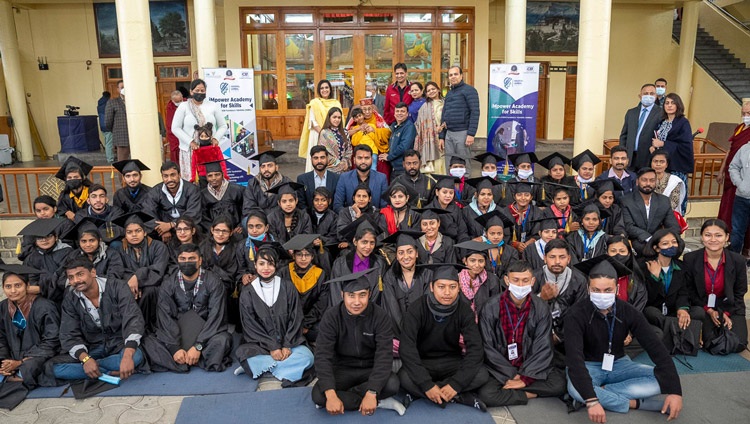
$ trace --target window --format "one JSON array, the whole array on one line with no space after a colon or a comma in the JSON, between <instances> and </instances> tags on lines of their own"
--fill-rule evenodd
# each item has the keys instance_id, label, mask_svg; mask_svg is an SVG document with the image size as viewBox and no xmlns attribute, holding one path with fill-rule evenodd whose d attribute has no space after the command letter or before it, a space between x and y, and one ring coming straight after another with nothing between
<instances>
[{"instance_id":1,"label":"window","mask_svg":"<svg viewBox=\"0 0 750 424\"><path fill-rule=\"evenodd\" d=\"M290 13L284 15L284 22L288 24L311 24L314 22L313 13Z\"/></svg>"},{"instance_id":2,"label":"window","mask_svg":"<svg viewBox=\"0 0 750 424\"><path fill-rule=\"evenodd\" d=\"M355 12L344 13L328 12L322 15L324 23L329 24L334 23L332 24L341 23L355 23Z\"/></svg>"},{"instance_id":3,"label":"window","mask_svg":"<svg viewBox=\"0 0 750 424\"><path fill-rule=\"evenodd\" d=\"M389 23L395 21L395 14L386 12L384 13L363 13L363 23Z\"/></svg>"},{"instance_id":4,"label":"window","mask_svg":"<svg viewBox=\"0 0 750 424\"><path fill-rule=\"evenodd\" d=\"M465 13L455 13L450 12L446 13L441 13L441 23L455 23L466 24L471 23L469 15Z\"/></svg>"},{"instance_id":5,"label":"window","mask_svg":"<svg viewBox=\"0 0 750 424\"><path fill-rule=\"evenodd\" d=\"M247 58L248 66L254 69L254 82L256 106L259 110L268 109L278 109L278 82L276 72L277 68L276 39L276 33L262 33L258 34L250 34L246 36L247 48Z\"/></svg>"},{"instance_id":6,"label":"window","mask_svg":"<svg viewBox=\"0 0 750 424\"><path fill-rule=\"evenodd\" d=\"M246 14L245 22L248 24L273 24L275 21L275 13L252 13L250 14Z\"/></svg>"},{"instance_id":7,"label":"window","mask_svg":"<svg viewBox=\"0 0 750 424\"><path fill-rule=\"evenodd\" d=\"M433 23L433 12L426 12L424 13L404 13L402 17L402 23L411 23L415 24L426 23Z\"/></svg>"}]
</instances>

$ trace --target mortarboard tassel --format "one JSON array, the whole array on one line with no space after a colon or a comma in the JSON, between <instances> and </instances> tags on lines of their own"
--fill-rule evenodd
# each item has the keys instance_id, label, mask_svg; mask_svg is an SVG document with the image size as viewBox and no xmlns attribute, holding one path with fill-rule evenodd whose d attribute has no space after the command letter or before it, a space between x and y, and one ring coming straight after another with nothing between
<instances>
[{"instance_id":1,"label":"mortarboard tassel","mask_svg":"<svg viewBox=\"0 0 750 424\"><path fill-rule=\"evenodd\" d=\"M15 251L17 256L21 254L22 250L22 238L20 237L18 237L18 243L17 241L16 251Z\"/></svg>"},{"instance_id":2,"label":"mortarboard tassel","mask_svg":"<svg viewBox=\"0 0 750 424\"><path fill-rule=\"evenodd\" d=\"M107 237L111 239L114 238L114 232L111 221L108 221L106 224L106 233Z\"/></svg>"},{"instance_id":3,"label":"mortarboard tassel","mask_svg":"<svg viewBox=\"0 0 750 424\"><path fill-rule=\"evenodd\" d=\"M247 175L251 175L251 169L250 165L248 165L247 170Z\"/></svg>"},{"instance_id":4,"label":"mortarboard tassel","mask_svg":"<svg viewBox=\"0 0 750 424\"><path fill-rule=\"evenodd\" d=\"M249 253L248 251L248 256L250 261L253 262L255 261L255 255L254 246L250 246Z\"/></svg>"},{"instance_id":5,"label":"mortarboard tassel","mask_svg":"<svg viewBox=\"0 0 750 424\"><path fill-rule=\"evenodd\" d=\"M517 242L517 238L515 226L514 225L512 236L512 242Z\"/></svg>"},{"instance_id":6,"label":"mortarboard tassel","mask_svg":"<svg viewBox=\"0 0 750 424\"><path fill-rule=\"evenodd\" d=\"M380 254L384 257L386 261L389 266L391 265L391 261L383 248L379 249Z\"/></svg>"},{"instance_id":7,"label":"mortarboard tassel","mask_svg":"<svg viewBox=\"0 0 750 424\"><path fill-rule=\"evenodd\" d=\"M428 178L427 181L427 189L428 191L431 190L431 178Z\"/></svg>"},{"instance_id":8,"label":"mortarboard tassel","mask_svg":"<svg viewBox=\"0 0 750 424\"><path fill-rule=\"evenodd\" d=\"M570 215L566 221L566 223L564 229L565 233L570 233Z\"/></svg>"},{"instance_id":9,"label":"mortarboard tassel","mask_svg":"<svg viewBox=\"0 0 750 424\"><path fill-rule=\"evenodd\" d=\"M506 196L506 184L507 183L503 182L502 189L502 190L501 196L504 200Z\"/></svg>"},{"instance_id":10,"label":"mortarboard tassel","mask_svg":"<svg viewBox=\"0 0 750 424\"><path fill-rule=\"evenodd\" d=\"M378 288L381 293L383 290L383 285L382 276L383 275L379 274L378 279Z\"/></svg>"},{"instance_id":11,"label":"mortarboard tassel","mask_svg":"<svg viewBox=\"0 0 750 424\"><path fill-rule=\"evenodd\" d=\"M233 293L232 292L231 296L233 299L237 299L239 297L238 284L235 284L235 287Z\"/></svg>"},{"instance_id":12,"label":"mortarboard tassel","mask_svg":"<svg viewBox=\"0 0 750 424\"><path fill-rule=\"evenodd\" d=\"M320 240L319 251L320 254L324 254L324 245L322 241L322 240L318 239Z\"/></svg>"},{"instance_id":13,"label":"mortarboard tassel","mask_svg":"<svg viewBox=\"0 0 750 424\"><path fill-rule=\"evenodd\" d=\"M508 175L509 171L509 166L508 161L507 159L504 163L503 171L503 175Z\"/></svg>"},{"instance_id":14,"label":"mortarboard tassel","mask_svg":"<svg viewBox=\"0 0 750 424\"><path fill-rule=\"evenodd\" d=\"M199 179L199 175L198 166L196 166L195 175L195 184L198 185L200 184Z\"/></svg>"},{"instance_id":15,"label":"mortarboard tassel","mask_svg":"<svg viewBox=\"0 0 750 424\"><path fill-rule=\"evenodd\" d=\"M422 200L423 199L419 198L418 197L417 208L421 209L422 207ZM429 191L429 186L428 188ZM429 183L427 184L429 185Z\"/></svg>"},{"instance_id":16,"label":"mortarboard tassel","mask_svg":"<svg viewBox=\"0 0 750 424\"><path fill-rule=\"evenodd\" d=\"M412 215L410 211L407 223L407 226L410 227L412 226Z\"/></svg>"},{"instance_id":17,"label":"mortarboard tassel","mask_svg":"<svg viewBox=\"0 0 750 424\"><path fill-rule=\"evenodd\" d=\"M114 168L115 167L111 166L111 176L110 176L112 180L114 180L114 176L115 176L114 172Z\"/></svg>"},{"instance_id":18,"label":"mortarboard tassel","mask_svg":"<svg viewBox=\"0 0 750 424\"><path fill-rule=\"evenodd\" d=\"M542 201L546 201L546 198L545 185L546 184L542 183L542 192L541 197Z\"/></svg>"}]
</instances>

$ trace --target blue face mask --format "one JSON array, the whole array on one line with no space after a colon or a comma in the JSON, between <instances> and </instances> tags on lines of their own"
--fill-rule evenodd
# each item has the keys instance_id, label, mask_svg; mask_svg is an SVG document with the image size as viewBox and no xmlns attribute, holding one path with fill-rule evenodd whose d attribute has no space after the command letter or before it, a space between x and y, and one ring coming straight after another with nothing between
<instances>
[{"instance_id":1,"label":"blue face mask","mask_svg":"<svg viewBox=\"0 0 750 424\"><path fill-rule=\"evenodd\" d=\"M259 242L264 240L266 236L266 234L265 232L258 236L257 237L255 236L249 235L249 238L254 241L258 241Z\"/></svg>"},{"instance_id":2,"label":"blue face mask","mask_svg":"<svg viewBox=\"0 0 750 424\"><path fill-rule=\"evenodd\" d=\"M651 95L644 95L642 96L641 97L641 103L644 107L648 107L652 106L655 102L655 96Z\"/></svg>"},{"instance_id":3,"label":"blue face mask","mask_svg":"<svg viewBox=\"0 0 750 424\"><path fill-rule=\"evenodd\" d=\"M677 247L673 246L665 249L660 249L659 253L663 256L668 258L672 258L676 256L677 256Z\"/></svg>"}]
</instances>

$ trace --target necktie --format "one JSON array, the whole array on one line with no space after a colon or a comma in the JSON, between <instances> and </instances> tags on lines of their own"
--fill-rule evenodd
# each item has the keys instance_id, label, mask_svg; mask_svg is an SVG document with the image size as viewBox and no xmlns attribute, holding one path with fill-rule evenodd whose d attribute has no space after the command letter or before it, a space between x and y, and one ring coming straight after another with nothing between
<instances>
[{"instance_id":1,"label":"necktie","mask_svg":"<svg viewBox=\"0 0 750 424\"><path fill-rule=\"evenodd\" d=\"M636 136L635 150L637 151L638 150L639 142L639 138L641 130L647 114L649 110L645 107L644 107L639 118L638 124L638 128Z\"/></svg>"}]
</instances>

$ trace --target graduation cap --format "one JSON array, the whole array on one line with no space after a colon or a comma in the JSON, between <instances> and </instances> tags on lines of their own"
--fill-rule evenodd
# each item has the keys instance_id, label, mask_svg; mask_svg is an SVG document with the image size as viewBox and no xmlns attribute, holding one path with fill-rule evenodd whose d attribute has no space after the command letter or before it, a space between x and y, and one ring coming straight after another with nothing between
<instances>
[{"instance_id":1,"label":"graduation cap","mask_svg":"<svg viewBox=\"0 0 750 424\"><path fill-rule=\"evenodd\" d=\"M29 266L18 264L0 264L0 272L7 274L14 274L16 275L25 276L44 273L45 272Z\"/></svg>"},{"instance_id":2,"label":"graduation cap","mask_svg":"<svg viewBox=\"0 0 750 424\"><path fill-rule=\"evenodd\" d=\"M458 281L458 272L463 269L467 269L466 265L460 264L452 264L420 264L416 266L419 267L429 269L433 271L432 282L439 280L443 280Z\"/></svg>"},{"instance_id":3,"label":"graduation cap","mask_svg":"<svg viewBox=\"0 0 750 424\"><path fill-rule=\"evenodd\" d=\"M602 161L592 152L588 148L586 150L572 158L571 165L574 170L578 171L581 165L587 162L590 162L596 165Z\"/></svg>"},{"instance_id":4,"label":"graduation cap","mask_svg":"<svg viewBox=\"0 0 750 424\"><path fill-rule=\"evenodd\" d=\"M573 207L573 211L580 217L581 221L585 215L593 212L597 212L601 220L610 217L611 215L610 211L600 206L593 202L586 202Z\"/></svg>"},{"instance_id":5,"label":"graduation cap","mask_svg":"<svg viewBox=\"0 0 750 424\"><path fill-rule=\"evenodd\" d=\"M504 228L509 228L513 227L516 223L509 217L496 208L495 210L479 216L475 217L475 219L482 227L486 229L495 226L500 226Z\"/></svg>"},{"instance_id":6,"label":"graduation cap","mask_svg":"<svg viewBox=\"0 0 750 424\"><path fill-rule=\"evenodd\" d=\"M399 230L382 240L383 243L395 243L396 248L404 246L412 246L417 247L417 239L423 235L424 233L420 231L410 230Z\"/></svg>"},{"instance_id":7,"label":"graduation cap","mask_svg":"<svg viewBox=\"0 0 750 424\"><path fill-rule=\"evenodd\" d=\"M298 234L288 241L282 245L285 250L300 251L308 248L312 249L313 242L321 236L318 234Z\"/></svg>"},{"instance_id":8,"label":"graduation cap","mask_svg":"<svg viewBox=\"0 0 750 424\"><path fill-rule=\"evenodd\" d=\"M515 167L518 167L520 164L527 163L533 164L538 162L538 159L534 152L530 152L526 153L520 153L508 155L508 157Z\"/></svg>"},{"instance_id":9,"label":"graduation cap","mask_svg":"<svg viewBox=\"0 0 750 424\"><path fill-rule=\"evenodd\" d=\"M466 161L462 158L458 156L451 156L450 163L449 161L449 166L451 166L455 164L466 165Z\"/></svg>"},{"instance_id":10,"label":"graduation cap","mask_svg":"<svg viewBox=\"0 0 750 424\"><path fill-rule=\"evenodd\" d=\"M142 171L151 170L147 166L137 159L129 159L112 163L112 166L116 169L123 175L135 171L141 172Z\"/></svg>"},{"instance_id":11,"label":"graduation cap","mask_svg":"<svg viewBox=\"0 0 750 424\"><path fill-rule=\"evenodd\" d=\"M537 186L544 185L541 183L525 181L510 181L506 184L514 185L515 189L514 193L532 193L533 186Z\"/></svg>"},{"instance_id":12,"label":"graduation cap","mask_svg":"<svg viewBox=\"0 0 750 424\"><path fill-rule=\"evenodd\" d=\"M139 225L148 231L146 223L154 219L154 217L149 214L142 211L136 211L118 217L112 220L112 223L121 227L124 229L131 224L137 224Z\"/></svg>"},{"instance_id":13,"label":"graduation cap","mask_svg":"<svg viewBox=\"0 0 750 424\"><path fill-rule=\"evenodd\" d=\"M276 160L286 152L281 151L269 150L270 151L263 152L255 155L249 158L251 160L258 160L260 165L270 162L276 163Z\"/></svg>"},{"instance_id":14,"label":"graduation cap","mask_svg":"<svg viewBox=\"0 0 750 424\"><path fill-rule=\"evenodd\" d=\"M56 228L62 223L61 219L50 218L52 219L36 219L22 229L18 234L19 235L37 237L46 237L55 233Z\"/></svg>"},{"instance_id":15,"label":"graduation cap","mask_svg":"<svg viewBox=\"0 0 750 424\"><path fill-rule=\"evenodd\" d=\"M287 194L297 194L297 191L306 187L302 184L290 181L289 182L285 182L277 185L267 190L266 193L276 194L280 195Z\"/></svg>"},{"instance_id":16,"label":"graduation cap","mask_svg":"<svg viewBox=\"0 0 750 424\"><path fill-rule=\"evenodd\" d=\"M478 192L484 189L492 189L493 186L501 185L503 183L487 176L480 177L473 178L466 180L466 183L475 188Z\"/></svg>"},{"instance_id":17,"label":"graduation cap","mask_svg":"<svg viewBox=\"0 0 750 424\"><path fill-rule=\"evenodd\" d=\"M501 161L506 159L504 158L506 157L491 152L487 152L476 156L473 159L479 162L483 165L490 164L496 164Z\"/></svg>"},{"instance_id":18,"label":"graduation cap","mask_svg":"<svg viewBox=\"0 0 750 424\"><path fill-rule=\"evenodd\" d=\"M221 160L201 163L205 166L206 174L211 173L218 172L223 174L223 169L221 165L226 160L222 159Z\"/></svg>"},{"instance_id":19,"label":"graduation cap","mask_svg":"<svg viewBox=\"0 0 750 424\"><path fill-rule=\"evenodd\" d=\"M62 238L66 240L78 240L82 237L84 233L89 233L94 232L100 236L100 239L102 235L99 230L100 226L106 223L104 220L92 217L85 217L71 228L64 234Z\"/></svg>"},{"instance_id":20,"label":"graduation cap","mask_svg":"<svg viewBox=\"0 0 750 424\"><path fill-rule=\"evenodd\" d=\"M288 260L291 259L287 251L279 242L273 241L258 241L253 243L257 247L256 259L261 251L261 250L268 249L276 251L280 260L284 259Z\"/></svg>"},{"instance_id":21,"label":"graduation cap","mask_svg":"<svg viewBox=\"0 0 750 424\"><path fill-rule=\"evenodd\" d=\"M377 222L373 221L376 219L369 214L363 214L358 218L350 223L340 230L340 234L344 240L352 240L360 228L368 228L372 229L376 233L381 232L377 230Z\"/></svg>"},{"instance_id":22,"label":"graduation cap","mask_svg":"<svg viewBox=\"0 0 750 424\"><path fill-rule=\"evenodd\" d=\"M551 170L554 166L561 165L563 166L570 163L570 159L567 157L557 152L555 152L538 161L538 164L549 170Z\"/></svg>"},{"instance_id":23,"label":"graduation cap","mask_svg":"<svg viewBox=\"0 0 750 424\"><path fill-rule=\"evenodd\" d=\"M612 178L607 178L609 179L597 180L587 185L593 187L596 191L597 197L608 191L613 191L613 195L615 191L624 191L624 189L620 182L616 179Z\"/></svg>"},{"instance_id":24,"label":"graduation cap","mask_svg":"<svg viewBox=\"0 0 750 424\"><path fill-rule=\"evenodd\" d=\"M437 180L435 187L436 190L441 188L445 188L454 189L456 184L461 180L451 175L436 175L434 174L431 176Z\"/></svg>"},{"instance_id":25,"label":"graduation cap","mask_svg":"<svg viewBox=\"0 0 750 424\"><path fill-rule=\"evenodd\" d=\"M369 273L375 270L377 268L371 268L366 270L355 273L345 275L325 282L325 284L337 283L341 283L342 291L351 293L363 290L370 289L371 285L370 281L367 277Z\"/></svg>"},{"instance_id":26,"label":"graduation cap","mask_svg":"<svg viewBox=\"0 0 750 424\"><path fill-rule=\"evenodd\" d=\"M489 249L493 248L493 246L487 243L481 242L474 240L469 240L457 244L453 247L460 249L459 252L461 252L460 257L464 258L471 255L471 254L478 253L484 256L486 256Z\"/></svg>"},{"instance_id":27,"label":"graduation cap","mask_svg":"<svg viewBox=\"0 0 750 424\"><path fill-rule=\"evenodd\" d=\"M71 384L71 388L75 399L84 399L95 396L100 393L114 389L119 386L96 379L88 379Z\"/></svg>"},{"instance_id":28,"label":"graduation cap","mask_svg":"<svg viewBox=\"0 0 750 424\"><path fill-rule=\"evenodd\" d=\"M420 213L421 217L421 220L430 220L439 219L440 215L450 214L452 212L441 208L430 207L426 208L413 209L414 211Z\"/></svg>"},{"instance_id":29,"label":"graduation cap","mask_svg":"<svg viewBox=\"0 0 750 424\"><path fill-rule=\"evenodd\" d=\"M88 164L77 158L73 156L69 156L61 166L55 175L55 177L63 181L66 181L66 177L68 173L75 171L81 171L84 177L90 173L93 167L92 165Z\"/></svg>"},{"instance_id":30,"label":"graduation cap","mask_svg":"<svg viewBox=\"0 0 750 424\"><path fill-rule=\"evenodd\" d=\"M632 271L616 259L606 254L601 255L579 263L572 266L588 276L595 275L604 275L614 279L631 274Z\"/></svg>"},{"instance_id":31,"label":"graduation cap","mask_svg":"<svg viewBox=\"0 0 750 424\"><path fill-rule=\"evenodd\" d=\"M552 229L558 230L558 226L557 222L558 218L556 217L548 217L529 221L532 225L536 223L540 224L540 231Z\"/></svg>"}]
</instances>

